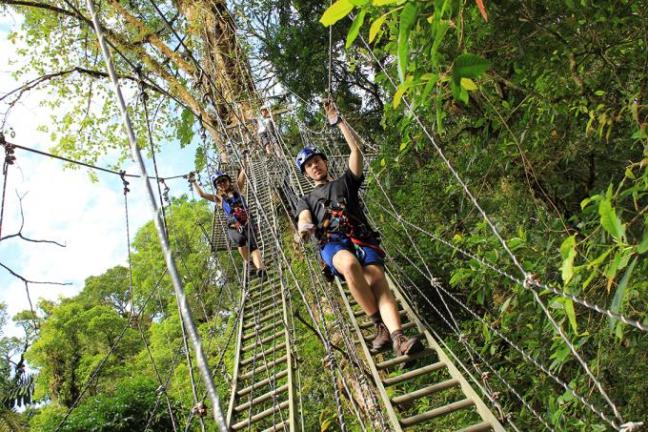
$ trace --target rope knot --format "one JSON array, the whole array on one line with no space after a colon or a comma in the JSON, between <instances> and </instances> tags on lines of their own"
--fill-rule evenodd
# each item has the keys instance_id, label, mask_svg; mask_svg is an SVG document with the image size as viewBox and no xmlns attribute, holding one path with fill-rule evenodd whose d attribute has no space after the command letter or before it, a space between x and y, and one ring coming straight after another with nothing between
<instances>
[{"instance_id":1,"label":"rope knot","mask_svg":"<svg viewBox=\"0 0 648 432\"><path fill-rule=\"evenodd\" d=\"M5 165L11 165L15 162L16 158L15 153L15 146L5 141L0 140L0 144L1 142L3 146L4 144L5 154L5 162L4 160Z\"/></svg>"},{"instance_id":2,"label":"rope knot","mask_svg":"<svg viewBox=\"0 0 648 432\"><path fill-rule=\"evenodd\" d=\"M621 425L619 432L632 432L644 425L644 422L628 422L626 423Z\"/></svg>"},{"instance_id":3,"label":"rope knot","mask_svg":"<svg viewBox=\"0 0 648 432\"><path fill-rule=\"evenodd\" d=\"M125 196L131 190L128 188L129 182L126 180L125 175L126 177L126 172L125 170L121 170L119 173L121 179L123 183L124 193Z\"/></svg>"},{"instance_id":4,"label":"rope knot","mask_svg":"<svg viewBox=\"0 0 648 432\"><path fill-rule=\"evenodd\" d=\"M523 285L526 289L531 288L531 286L538 286L542 285L537 275L529 272L525 274L525 278L523 284Z\"/></svg>"},{"instance_id":5,"label":"rope knot","mask_svg":"<svg viewBox=\"0 0 648 432\"><path fill-rule=\"evenodd\" d=\"M205 417L207 414L207 407L204 402L199 402L191 409L191 413L196 416L201 417Z\"/></svg>"}]
</instances>

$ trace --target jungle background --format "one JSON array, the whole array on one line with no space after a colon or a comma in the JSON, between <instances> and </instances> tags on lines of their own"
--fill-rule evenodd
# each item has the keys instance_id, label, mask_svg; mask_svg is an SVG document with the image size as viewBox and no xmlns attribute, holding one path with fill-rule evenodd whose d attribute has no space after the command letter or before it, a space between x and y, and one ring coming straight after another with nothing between
<instances>
[{"instance_id":1,"label":"jungle background","mask_svg":"<svg viewBox=\"0 0 648 432\"><path fill-rule=\"evenodd\" d=\"M150 1L102 1L101 12L108 39L123 53L115 58L120 76L137 88L132 63L143 64L152 104L159 104L154 133L160 152L170 140L185 145L202 133L215 141L213 111L232 117L223 98L257 110L259 103L249 90L252 81L275 108L296 107L296 118L280 120L286 141L300 148L299 121L315 129L324 125L319 104L328 88L330 52L332 95L347 119L379 152L371 167L387 195L369 178L366 194L369 211L378 215L384 244L392 250L410 250L409 238L384 209L389 200L406 220L518 277L518 271L431 143L433 137L526 270L539 280L631 318L648 324L648 199L648 105L648 3L644 1L456 1L338 0L331 5L318 1L164 2L158 5L186 40L182 50ZM128 297L129 271L120 266L88 278L82 292L74 298L39 302L36 309L9 318L0 307L0 330L11 318L24 329L24 337L0 337L0 429L53 431L71 406L76 405L62 431L169 430L188 416L192 399L177 311L152 223L137 232L132 245L133 307L141 313L132 317ZM122 160L127 159L127 148L83 1L0 1L0 11L20 14L24 20L11 36L28 46L19 53L30 60L30 70L21 70L16 77L39 75L55 97L48 103L56 120L40 127L50 132L55 153L93 163L105 152L123 149ZM477 314L535 357L550 365L550 370L601 408L605 404L533 299L531 292L430 237L417 234L417 244L432 272ZM556 319L628 420L648 421L648 340L645 333L546 291L541 294ZM213 367L221 368L223 379L216 382L225 401L232 365L231 346L222 357L238 289L227 257L220 255L218 272L197 223L210 225L210 207L187 197L174 200L167 209L173 249L182 263L187 290ZM556 431L605 431L608 426L499 339L488 326L458 307L454 310L467 341L501 373ZM305 326L299 330L306 430L336 430L334 404L329 386L321 375L323 347ZM239 57L248 66L234 71L209 42L226 12L238 29ZM527 430L543 429L503 387L500 404ZM438 301L426 277L398 253L395 259L430 299ZM428 322L445 335L450 346L461 349L441 317L421 301ZM285 249L295 256L295 271L303 266L286 224ZM202 77L189 59L190 51L199 56L210 76ZM139 136L144 140L146 124L143 114L132 107ZM169 371L165 397L159 392L158 371ZM196 168L206 167L206 152L202 146L196 153ZM92 374L105 357L100 375Z\"/></svg>"}]
</instances>

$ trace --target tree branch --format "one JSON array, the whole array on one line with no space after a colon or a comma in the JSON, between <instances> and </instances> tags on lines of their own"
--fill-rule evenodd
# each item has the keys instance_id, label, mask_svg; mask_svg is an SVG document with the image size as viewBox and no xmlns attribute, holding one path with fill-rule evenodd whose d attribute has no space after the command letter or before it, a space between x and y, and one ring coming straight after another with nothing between
<instances>
[{"instance_id":1,"label":"tree branch","mask_svg":"<svg viewBox=\"0 0 648 432\"><path fill-rule=\"evenodd\" d=\"M0 238L0 242L7 239L17 237L29 242L36 243L45 243L52 244L56 245L60 247L66 247L66 245L56 241L52 240L34 239L27 237L22 234L25 222L24 212L22 202L24 195L21 195L16 192L19 202L21 221L20 227L17 233L11 234Z\"/></svg>"},{"instance_id":2,"label":"tree branch","mask_svg":"<svg viewBox=\"0 0 648 432\"><path fill-rule=\"evenodd\" d=\"M5 94L0 97L0 102L13 94L18 93L17 97L12 102L8 102L9 106L15 104L25 92L31 90L40 84L49 80L69 75L75 72L91 76L95 78L108 78L108 74L101 71L88 69L77 65L76 67L66 70L45 74L27 82L21 86ZM139 81L137 77L126 75L118 75L119 78L135 82ZM144 86L153 90L157 90L157 88L144 82Z\"/></svg>"}]
</instances>

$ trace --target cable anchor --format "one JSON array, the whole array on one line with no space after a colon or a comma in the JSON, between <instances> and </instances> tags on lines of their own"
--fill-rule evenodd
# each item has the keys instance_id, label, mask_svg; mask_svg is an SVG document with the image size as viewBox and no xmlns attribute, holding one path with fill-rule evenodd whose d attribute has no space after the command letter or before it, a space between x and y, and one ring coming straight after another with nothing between
<instances>
[{"instance_id":1,"label":"cable anchor","mask_svg":"<svg viewBox=\"0 0 648 432\"><path fill-rule=\"evenodd\" d=\"M162 194L164 202L169 203L170 201L169 195L170 189L168 185L166 183L164 178L159 178L158 181L163 187L163 192Z\"/></svg>"},{"instance_id":2,"label":"cable anchor","mask_svg":"<svg viewBox=\"0 0 648 432\"><path fill-rule=\"evenodd\" d=\"M123 192L125 196L131 190L128 188L129 182L126 180L125 175L126 177L126 172L125 170L121 170L119 173L121 179L123 183Z\"/></svg>"},{"instance_id":3,"label":"cable anchor","mask_svg":"<svg viewBox=\"0 0 648 432\"><path fill-rule=\"evenodd\" d=\"M15 152L15 146L7 142L6 142L4 134L0 132L0 143L4 148L5 152L5 156L3 168L3 174L6 175L9 165L13 165L16 159Z\"/></svg>"}]
</instances>

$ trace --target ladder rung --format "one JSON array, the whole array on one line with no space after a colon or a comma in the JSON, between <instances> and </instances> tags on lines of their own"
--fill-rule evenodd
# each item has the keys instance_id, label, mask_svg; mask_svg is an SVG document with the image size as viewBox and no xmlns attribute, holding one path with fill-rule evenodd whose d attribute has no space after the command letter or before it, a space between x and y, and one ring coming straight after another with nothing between
<instances>
[{"instance_id":1,"label":"ladder rung","mask_svg":"<svg viewBox=\"0 0 648 432\"><path fill-rule=\"evenodd\" d=\"M255 341L248 345L243 347L241 351L245 352L251 349L251 348L260 347L264 344L273 340L280 336L284 335L284 331L283 329L275 333L260 340L259 342Z\"/></svg>"},{"instance_id":2,"label":"ladder rung","mask_svg":"<svg viewBox=\"0 0 648 432\"><path fill-rule=\"evenodd\" d=\"M270 330L282 324L284 322L280 321L276 321L258 329L258 330L254 331L243 336L244 341L254 337L258 334L262 334L269 330Z\"/></svg>"},{"instance_id":3,"label":"ladder rung","mask_svg":"<svg viewBox=\"0 0 648 432\"><path fill-rule=\"evenodd\" d=\"M277 291L274 292L262 299L246 304L246 309L252 309L257 307L265 303L267 303L271 301L276 302L281 302L281 294Z\"/></svg>"},{"instance_id":4,"label":"ladder rung","mask_svg":"<svg viewBox=\"0 0 648 432\"><path fill-rule=\"evenodd\" d=\"M400 420L401 424L406 427L412 426L437 417L474 405L473 401L469 399L465 399L437 408L433 409L424 413L406 418Z\"/></svg>"},{"instance_id":5,"label":"ladder rung","mask_svg":"<svg viewBox=\"0 0 648 432\"><path fill-rule=\"evenodd\" d=\"M411 355L404 355L393 358L376 364L377 369L381 370L398 365L402 363L426 357L434 353L434 350L426 349L422 351Z\"/></svg>"},{"instance_id":6,"label":"ladder rung","mask_svg":"<svg viewBox=\"0 0 648 432\"><path fill-rule=\"evenodd\" d=\"M481 423L469 426L456 432L484 432L492 430L492 428L490 424L486 422L481 422Z\"/></svg>"},{"instance_id":7,"label":"ladder rung","mask_svg":"<svg viewBox=\"0 0 648 432\"><path fill-rule=\"evenodd\" d=\"M257 310L254 309L250 310L246 310L245 316L248 317L252 315L261 314L270 310L280 305L271 304Z\"/></svg>"},{"instance_id":8,"label":"ladder rung","mask_svg":"<svg viewBox=\"0 0 648 432\"><path fill-rule=\"evenodd\" d=\"M270 277L273 275L269 275L262 281L256 276L252 276L250 282L251 294L259 295L267 293L275 289L275 285L278 281L278 278L274 277ZM260 289L265 287L269 287L262 290ZM251 296L252 300L256 296Z\"/></svg>"},{"instance_id":9,"label":"ladder rung","mask_svg":"<svg viewBox=\"0 0 648 432\"><path fill-rule=\"evenodd\" d=\"M258 366L253 370L239 375L239 379L244 380L253 377L256 373L260 373L266 371L271 372L272 368L283 362L287 361L287 355L278 358L266 364L262 364Z\"/></svg>"},{"instance_id":10,"label":"ladder rung","mask_svg":"<svg viewBox=\"0 0 648 432\"><path fill-rule=\"evenodd\" d=\"M421 376L445 367L445 363L441 362L438 362L410 371L396 377L388 378L383 379L383 385L388 386L400 383L416 377Z\"/></svg>"},{"instance_id":11,"label":"ladder rung","mask_svg":"<svg viewBox=\"0 0 648 432\"><path fill-rule=\"evenodd\" d=\"M277 351L285 348L287 343L283 342L282 343L262 352L258 353L251 357L247 359L241 361L240 364L241 367L246 366L246 365L255 361L264 356L268 356L275 353Z\"/></svg>"},{"instance_id":12,"label":"ladder rung","mask_svg":"<svg viewBox=\"0 0 648 432\"><path fill-rule=\"evenodd\" d=\"M279 309L275 311L262 317L258 320L258 324L260 324L274 317L283 313L284 312L280 309ZM251 328L254 328L257 323L253 320L249 323L244 325L244 330L247 330Z\"/></svg>"},{"instance_id":13,"label":"ladder rung","mask_svg":"<svg viewBox=\"0 0 648 432\"><path fill-rule=\"evenodd\" d=\"M288 389L288 384L285 384L275 390L268 392L263 395L256 398L251 401L249 401L235 407L234 409L237 413L245 410L261 402L271 399L280 394Z\"/></svg>"},{"instance_id":14,"label":"ladder rung","mask_svg":"<svg viewBox=\"0 0 648 432\"><path fill-rule=\"evenodd\" d=\"M275 382L284 377L288 375L288 370L286 369L270 377L253 384L242 389L237 391L237 396L241 397L252 391L267 385L274 379Z\"/></svg>"},{"instance_id":15,"label":"ladder rung","mask_svg":"<svg viewBox=\"0 0 648 432\"><path fill-rule=\"evenodd\" d=\"M459 381L455 379L451 379L435 384L434 384L410 393L403 395L395 397L391 399L394 404L402 404L407 403L425 396L427 396L446 389L454 386L459 385Z\"/></svg>"},{"instance_id":16,"label":"ladder rung","mask_svg":"<svg viewBox=\"0 0 648 432\"><path fill-rule=\"evenodd\" d=\"M284 421L278 424L276 424L264 430L263 432L273 432L289 430L289 422L288 420L284 420Z\"/></svg>"},{"instance_id":17,"label":"ladder rung","mask_svg":"<svg viewBox=\"0 0 648 432\"><path fill-rule=\"evenodd\" d=\"M252 416L252 417L241 421L235 424L231 427L234 431L242 429L250 424L252 424L281 410L289 406L289 402L285 401L281 403Z\"/></svg>"}]
</instances>

